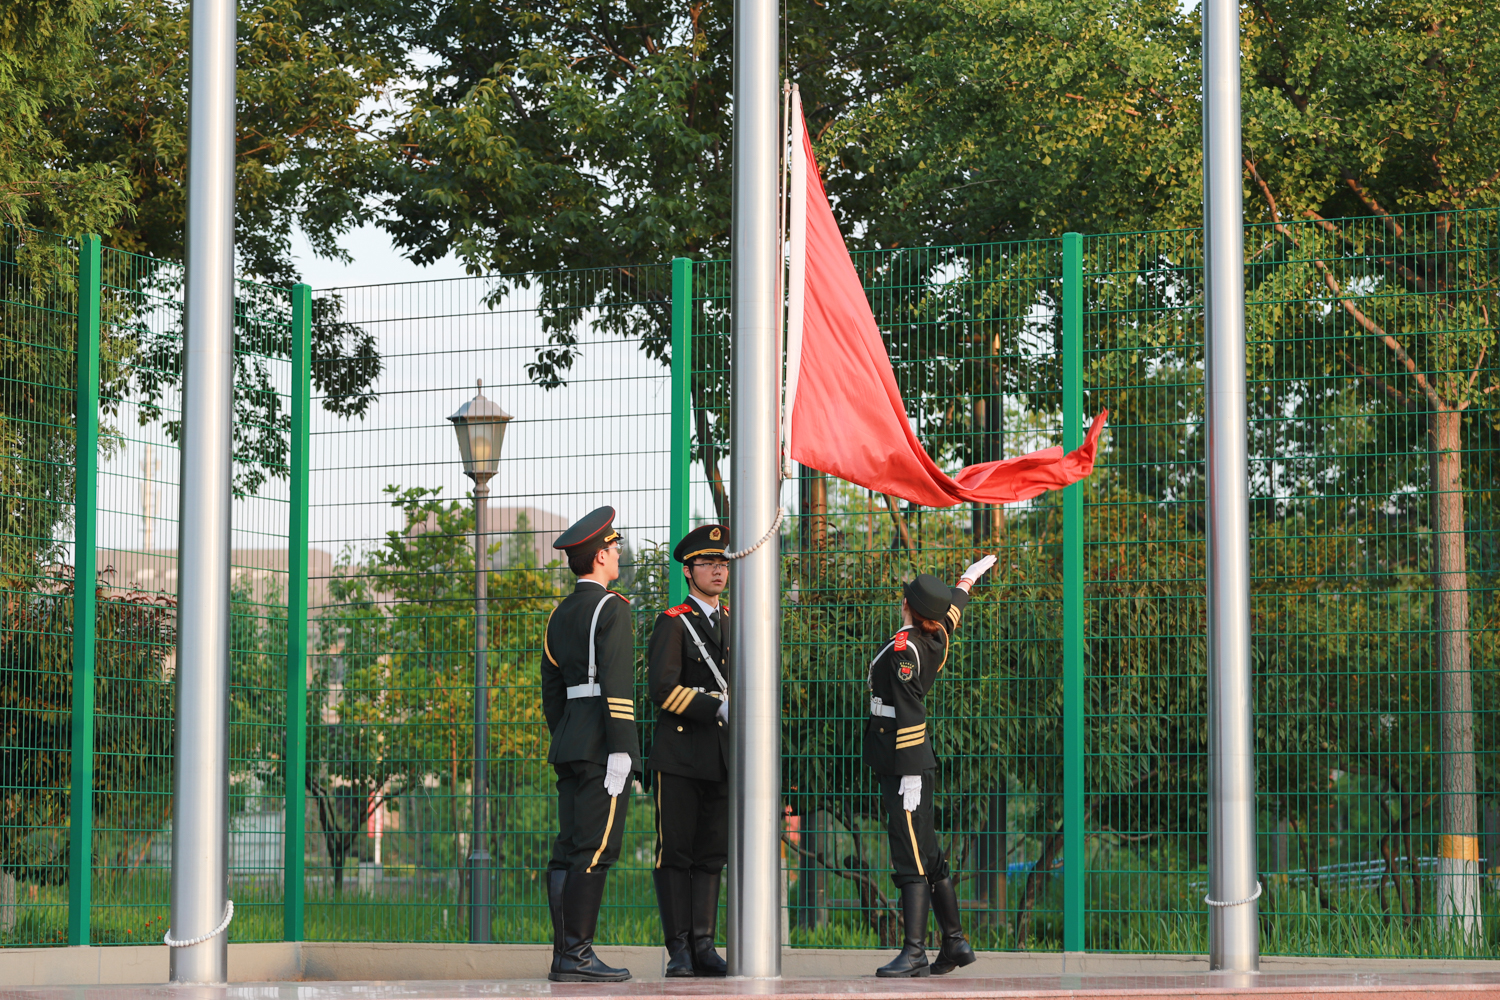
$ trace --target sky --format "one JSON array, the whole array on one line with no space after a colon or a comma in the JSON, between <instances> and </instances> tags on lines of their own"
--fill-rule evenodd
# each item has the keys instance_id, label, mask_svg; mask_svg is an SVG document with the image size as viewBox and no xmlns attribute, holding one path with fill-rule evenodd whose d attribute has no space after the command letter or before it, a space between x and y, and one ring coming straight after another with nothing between
<instances>
[{"instance_id":1,"label":"sky","mask_svg":"<svg viewBox=\"0 0 1500 1000\"><path fill-rule=\"evenodd\" d=\"M317 257L300 231L293 237L293 253L299 265L304 281L315 289L463 277L465 273L463 265L452 255L424 268L404 258L392 244L388 234L372 224L360 227L344 235L339 244L351 253L354 261L347 263Z\"/></svg>"}]
</instances>

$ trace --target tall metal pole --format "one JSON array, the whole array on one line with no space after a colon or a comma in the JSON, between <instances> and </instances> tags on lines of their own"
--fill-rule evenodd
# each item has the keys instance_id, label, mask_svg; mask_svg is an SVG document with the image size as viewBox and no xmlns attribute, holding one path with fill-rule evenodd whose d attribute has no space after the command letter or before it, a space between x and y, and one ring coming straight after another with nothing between
<instances>
[{"instance_id":1,"label":"tall metal pole","mask_svg":"<svg viewBox=\"0 0 1500 1000\"><path fill-rule=\"evenodd\" d=\"M675 542L687 533L690 523L690 495L692 398L691 391L692 372L693 262L690 258L675 258L672 263L671 348L672 371L671 380L671 469L669 511L670 538ZM674 607L688 599L687 581L681 573L669 574L669 603Z\"/></svg>"},{"instance_id":2,"label":"tall metal pole","mask_svg":"<svg viewBox=\"0 0 1500 1000\"><path fill-rule=\"evenodd\" d=\"M79 240L77 370L75 404L75 537L73 613L73 674L71 726L71 778L69 824L69 946L91 945L94 776L95 698L96 684L98 449L101 309L101 260L99 236L88 235Z\"/></svg>"},{"instance_id":3,"label":"tall metal pole","mask_svg":"<svg viewBox=\"0 0 1500 1000\"><path fill-rule=\"evenodd\" d=\"M778 4L765 0L735 0L734 14L731 406L731 533L735 550L754 545L776 519L779 490L778 421L779 347L778 271L781 258L777 241L779 121L778 66ZM780 976L780 797L779 538L775 537L737 561L733 579L734 615L730 656L735 672L730 702L732 732L728 914L728 962L730 975L763 978Z\"/></svg>"},{"instance_id":4,"label":"tall metal pole","mask_svg":"<svg viewBox=\"0 0 1500 1000\"><path fill-rule=\"evenodd\" d=\"M171 936L178 941L194 939L218 928L225 915L227 892L227 820L234 273L234 169L236 9L234 0L193 0L191 9L190 102L185 285L185 353L179 506L176 707L171 902ZM171 948L170 979L182 983L221 983L227 980L227 930L197 945Z\"/></svg>"},{"instance_id":5,"label":"tall metal pole","mask_svg":"<svg viewBox=\"0 0 1500 1000\"><path fill-rule=\"evenodd\" d=\"M1064 900L1063 947L1065 954L1085 951L1086 894L1085 775L1085 617L1083 561L1083 483L1076 482L1063 489L1064 532L1063 561L1064 595L1063 681L1064 813ZM1083 296L1082 279L1083 237L1078 233L1063 234L1063 362L1064 446L1069 452L1083 444L1082 414Z\"/></svg>"},{"instance_id":6,"label":"tall metal pole","mask_svg":"<svg viewBox=\"0 0 1500 1000\"><path fill-rule=\"evenodd\" d=\"M1208 527L1207 561L1209 736L1209 941L1211 970L1257 972L1259 952L1256 866L1256 817L1251 700L1249 528L1247 471L1239 21L1238 0L1203 0L1203 122L1205 283L1206 289L1205 396Z\"/></svg>"},{"instance_id":7,"label":"tall metal pole","mask_svg":"<svg viewBox=\"0 0 1500 1000\"><path fill-rule=\"evenodd\" d=\"M484 521L489 491L487 474L475 475L474 501L476 521L474 541L476 601L476 622L473 705L474 726L473 835L468 863L470 880L470 941L478 944L491 942L491 856L487 850L489 829L487 802L488 752L487 729L487 548Z\"/></svg>"}]
</instances>

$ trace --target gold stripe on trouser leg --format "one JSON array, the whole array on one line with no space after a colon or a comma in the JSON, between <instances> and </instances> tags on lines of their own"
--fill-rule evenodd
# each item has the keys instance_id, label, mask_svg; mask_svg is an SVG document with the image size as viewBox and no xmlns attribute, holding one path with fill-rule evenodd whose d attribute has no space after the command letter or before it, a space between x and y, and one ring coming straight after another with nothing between
<instances>
[{"instance_id":1,"label":"gold stripe on trouser leg","mask_svg":"<svg viewBox=\"0 0 1500 1000\"><path fill-rule=\"evenodd\" d=\"M607 844L612 828L618 796L612 796L605 830L599 847L585 873L591 873L598 862Z\"/></svg>"},{"instance_id":2,"label":"gold stripe on trouser leg","mask_svg":"<svg viewBox=\"0 0 1500 1000\"><path fill-rule=\"evenodd\" d=\"M914 830L911 811L905 811L906 818L914 855L919 874L925 878L925 869L922 863L919 845Z\"/></svg>"},{"instance_id":3,"label":"gold stripe on trouser leg","mask_svg":"<svg viewBox=\"0 0 1500 1000\"><path fill-rule=\"evenodd\" d=\"M661 798L661 784L662 776L659 771L656 781L656 807L655 828L657 839L657 849L654 867L661 868L662 852L663 848L661 820L662 811Z\"/></svg>"}]
</instances>

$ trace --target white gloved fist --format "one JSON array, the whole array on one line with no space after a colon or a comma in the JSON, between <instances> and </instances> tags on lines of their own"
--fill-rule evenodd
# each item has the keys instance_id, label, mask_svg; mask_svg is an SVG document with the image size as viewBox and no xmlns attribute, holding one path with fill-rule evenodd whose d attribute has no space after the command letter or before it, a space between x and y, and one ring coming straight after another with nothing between
<instances>
[{"instance_id":1,"label":"white gloved fist","mask_svg":"<svg viewBox=\"0 0 1500 1000\"><path fill-rule=\"evenodd\" d=\"M728 698L726 694L722 699L716 711L716 716L719 722L723 723L727 723L728 713Z\"/></svg>"},{"instance_id":2,"label":"white gloved fist","mask_svg":"<svg viewBox=\"0 0 1500 1000\"><path fill-rule=\"evenodd\" d=\"M964 570L961 576L960 584L967 579L971 584L977 581L996 564L997 559L995 555L991 554L972 564Z\"/></svg>"},{"instance_id":3,"label":"white gloved fist","mask_svg":"<svg viewBox=\"0 0 1500 1000\"><path fill-rule=\"evenodd\" d=\"M914 812L920 806L922 791L922 779L920 775L908 775L902 777L899 789L903 799L903 809L908 812Z\"/></svg>"},{"instance_id":4,"label":"white gloved fist","mask_svg":"<svg viewBox=\"0 0 1500 1000\"><path fill-rule=\"evenodd\" d=\"M617 752L608 756L604 781L606 792L612 797L618 796L623 790L631 770L631 759L629 753Z\"/></svg>"}]
</instances>

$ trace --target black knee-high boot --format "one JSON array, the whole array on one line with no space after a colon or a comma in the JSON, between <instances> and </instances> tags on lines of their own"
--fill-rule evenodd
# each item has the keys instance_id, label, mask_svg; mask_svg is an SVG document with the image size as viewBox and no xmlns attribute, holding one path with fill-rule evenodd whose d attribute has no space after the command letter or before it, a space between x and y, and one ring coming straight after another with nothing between
<instances>
[{"instance_id":1,"label":"black knee-high boot","mask_svg":"<svg viewBox=\"0 0 1500 1000\"><path fill-rule=\"evenodd\" d=\"M564 886L567 878L567 869L548 869L547 876L548 900L553 929L553 958L555 964L557 957L564 951L563 905Z\"/></svg>"},{"instance_id":2,"label":"black knee-high boot","mask_svg":"<svg viewBox=\"0 0 1500 1000\"><path fill-rule=\"evenodd\" d=\"M665 973L668 978L691 977L695 975L690 936L691 928L690 873L687 869L657 868L653 873L668 960Z\"/></svg>"},{"instance_id":3,"label":"black knee-high boot","mask_svg":"<svg viewBox=\"0 0 1500 1000\"><path fill-rule=\"evenodd\" d=\"M620 982L631 978L630 970L608 966L595 955L592 946L608 872L569 872L564 888L563 901L564 951L555 959L548 979L561 982Z\"/></svg>"},{"instance_id":4,"label":"black knee-high boot","mask_svg":"<svg viewBox=\"0 0 1500 1000\"><path fill-rule=\"evenodd\" d=\"M691 873L691 929L693 966L697 976L704 977L726 976L727 964L715 949L715 942L718 904L720 895L720 872L695 869Z\"/></svg>"},{"instance_id":5,"label":"black knee-high boot","mask_svg":"<svg viewBox=\"0 0 1500 1000\"><path fill-rule=\"evenodd\" d=\"M925 950L925 938L931 899L930 888L926 881L904 884L901 888L902 913L904 925L904 947L894 960L876 970L876 976L884 978L927 977L931 972Z\"/></svg>"},{"instance_id":6,"label":"black knee-high boot","mask_svg":"<svg viewBox=\"0 0 1500 1000\"><path fill-rule=\"evenodd\" d=\"M932 964L931 970L934 975L941 975L971 964L977 960L972 947L963 932L960 919L960 910L952 879L945 877L931 885L932 909L942 935L940 954Z\"/></svg>"}]
</instances>

